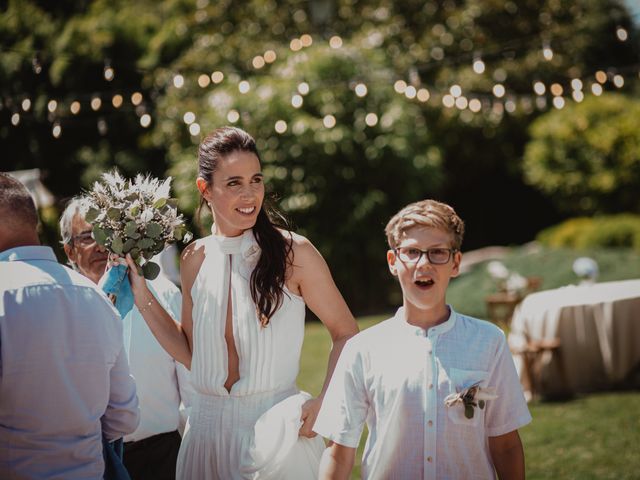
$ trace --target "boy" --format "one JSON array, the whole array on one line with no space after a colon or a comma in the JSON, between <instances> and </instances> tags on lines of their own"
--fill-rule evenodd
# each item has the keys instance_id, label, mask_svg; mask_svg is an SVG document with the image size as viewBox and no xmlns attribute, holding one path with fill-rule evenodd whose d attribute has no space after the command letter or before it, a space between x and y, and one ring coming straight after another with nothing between
<instances>
[{"instance_id":1,"label":"boy","mask_svg":"<svg viewBox=\"0 0 640 480\"><path fill-rule=\"evenodd\" d=\"M492 324L458 314L444 301L449 280L458 275L461 258L460 248L465 225L450 206L430 199L408 205L391 219L385 230L390 248L387 253L388 266L392 274L398 278L403 294L403 304L394 317L353 337L344 347L313 430L333 441L324 453L320 471L320 479L348 479L365 420L369 431L362 462L362 477L367 479L480 478L524 479L524 453L517 429L529 423L531 419L503 332Z\"/></svg>"}]
</instances>

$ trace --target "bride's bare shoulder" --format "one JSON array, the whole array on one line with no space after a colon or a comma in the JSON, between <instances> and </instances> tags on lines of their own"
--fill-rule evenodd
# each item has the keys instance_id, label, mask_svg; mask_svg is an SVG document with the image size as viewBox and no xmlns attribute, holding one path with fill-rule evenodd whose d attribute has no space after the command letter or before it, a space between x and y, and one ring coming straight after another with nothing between
<instances>
[{"instance_id":1,"label":"bride's bare shoulder","mask_svg":"<svg viewBox=\"0 0 640 480\"><path fill-rule=\"evenodd\" d=\"M283 236L291 245L291 253L293 257L295 266L300 266L301 262L303 264L315 257L319 256L319 253L312 243L304 236L290 231L280 230Z\"/></svg>"},{"instance_id":2,"label":"bride's bare shoulder","mask_svg":"<svg viewBox=\"0 0 640 480\"><path fill-rule=\"evenodd\" d=\"M204 239L199 239L190 243L182 252L180 264L181 274L183 278L183 283L185 278L192 281L199 270L202 263L205 257L205 244Z\"/></svg>"}]
</instances>

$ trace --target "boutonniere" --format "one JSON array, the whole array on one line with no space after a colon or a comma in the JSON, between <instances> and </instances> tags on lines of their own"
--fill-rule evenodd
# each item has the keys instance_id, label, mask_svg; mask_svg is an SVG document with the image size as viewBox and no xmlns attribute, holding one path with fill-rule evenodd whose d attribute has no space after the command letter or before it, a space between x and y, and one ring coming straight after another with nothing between
<instances>
[{"instance_id":1,"label":"boutonniere","mask_svg":"<svg viewBox=\"0 0 640 480\"><path fill-rule=\"evenodd\" d=\"M498 398L494 388L480 388L480 382L478 382L463 390L449 395L445 398L444 402L447 407L452 407L459 403L462 403L464 407L464 414L466 418L471 419L474 415L474 409L476 406L482 409L484 408L487 400Z\"/></svg>"}]
</instances>

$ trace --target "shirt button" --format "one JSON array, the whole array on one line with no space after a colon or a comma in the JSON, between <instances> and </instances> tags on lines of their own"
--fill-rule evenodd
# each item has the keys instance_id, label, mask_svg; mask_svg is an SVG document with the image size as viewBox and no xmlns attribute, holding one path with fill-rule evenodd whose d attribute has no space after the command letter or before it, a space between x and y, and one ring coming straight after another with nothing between
<instances>
[{"instance_id":1,"label":"shirt button","mask_svg":"<svg viewBox=\"0 0 640 480\"><path fill-rule=\"evenodd\" d=\"M428 351L428 354L432 354L432 350L430 348Z\"/></svg>"},{"instance_id":2,"label":"shirt button","mask_svg":"<svg viewBox=\"0 0 640 480\"><path fill-rule=\"evenodd\" d=\"M427 460L430 464L432 462L432 458L433 457L429 456L428 455Z\"/></svg>"},{"instance_id":3,"label":"shirt button","mask_svg":"<svg viewBox=\"0 0 640 480\"><path fill-rule=\"evenodd\" d=\"M427 424L428 424L429 428L430 427L434 424L433 423L430 419Z\"/></svg>"},{"instance_id":4,"label":"shirt button","mask_svg":"<svg viewBox=\"0 0 640 480\"><path fill-rule=\"evenodd\" d=\"M429 384L428 388L431 389L433 389L433 384Z\"/></svg>"}]
</instances>

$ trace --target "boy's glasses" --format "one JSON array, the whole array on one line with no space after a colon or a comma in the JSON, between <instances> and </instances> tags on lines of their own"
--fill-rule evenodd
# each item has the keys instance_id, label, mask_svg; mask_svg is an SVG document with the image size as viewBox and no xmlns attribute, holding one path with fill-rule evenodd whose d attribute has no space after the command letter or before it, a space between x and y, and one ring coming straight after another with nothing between
<instances>
[{"instance_id":1,"label":"boy's glasses","mask_svg":"<svg viewBox=\"0 0 640 480\"><path fill-rule=\"evenodd\" d=\"M86 231L72 237L72 241L75 245L84 247L94 244L95 240L92 236L92 231Z\"/></svg>"},{"instance_id":2,"label":"boy's glasses","mask_svg":"<svg viewBox=\"0 0 640 480\"><path fill-rule=\"evenodd\" d=\"M431 248L426 250L422 250L414 247L399 247L394 249L394 251L398 257L403 263L412 264L418 263L423 255L425 254L430 264L441 265L448 263L450 260L452 255L458 251L457 249L437 248Z\"/></svg>"}]
</instances>

